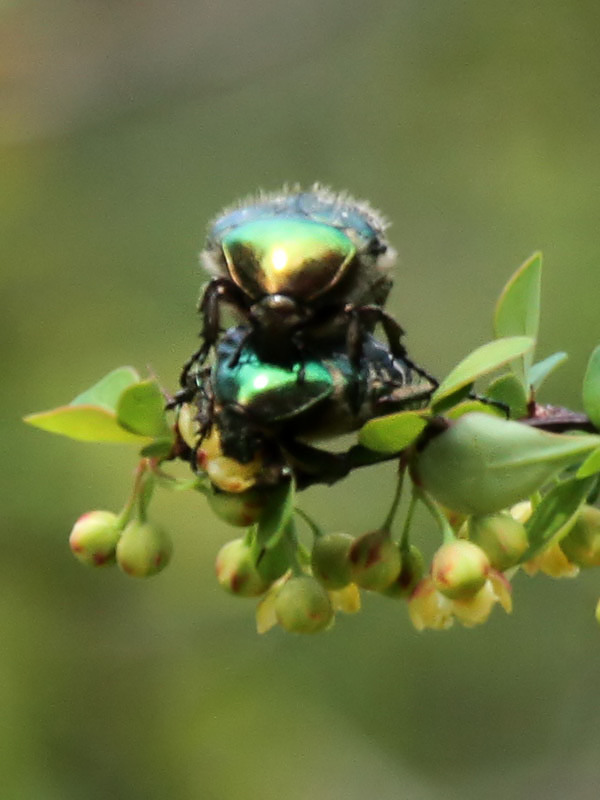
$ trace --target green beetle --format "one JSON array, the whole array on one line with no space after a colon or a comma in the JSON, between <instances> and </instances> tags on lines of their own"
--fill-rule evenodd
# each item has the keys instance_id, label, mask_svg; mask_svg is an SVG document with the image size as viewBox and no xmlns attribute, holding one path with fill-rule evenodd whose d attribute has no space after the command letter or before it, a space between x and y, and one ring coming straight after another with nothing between
<instances>
[{"instance_id":1,"label":"green beetle","mask_svg":"<svg viewBox=\"0 0 600 800\"><path fill-rule=\"evenodd\" d=\"M202 345L183 368L181 383L185 387L191 363L204 361L220 335L220 304L225 301L247 325L247 335L262 358L268 361L302 354L324 341L344 343L347 354L358 364L364 336L381 321L394 356L406 357L401 341L402 328L382 310L392 284L390 272L397 255L385 239L385 220L367 204L315 185L310 191L287 191L263 195L223 212L212 224L200 259L212 278L203 291L199 307L203 318Z\"/></svg>"},{"instance_id":2,"label":"green beetle","mask_svg":"<svg viewBox=\"0 0 600 800\"><path fill-rule=\"evenodd\" d=\"M317 473L317 479L329 481L332 469L336 480L348 469L341 455L315 448L313 442L338 436L358 429L370 418L402 409L424 407L436 385L413 371L410 363L394 357L388 349L370 334L366 334L361 359L356 365L342 347L332 350L325 348L304 360L296 359L274 362L265 362L246 338L246 327L229 329L219 342L213 367L197 371L195 375L198 418L203 435L217 425L224 455L243 463L251 461L259 451L274 461L286 460L297 470Z\"/></svg>"}]
</instances>

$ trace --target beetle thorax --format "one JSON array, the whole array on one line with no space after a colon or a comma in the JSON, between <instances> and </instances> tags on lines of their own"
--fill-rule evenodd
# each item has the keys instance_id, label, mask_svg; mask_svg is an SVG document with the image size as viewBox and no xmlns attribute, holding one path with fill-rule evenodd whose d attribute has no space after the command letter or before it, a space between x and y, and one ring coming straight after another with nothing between
<instances>
[{"instance_id":1,"label":"beetle thorax","mask_svg":"<svg viewBox=\"0 0 600 800\"><path fill-rule=\"evenodd\" d=\"M260 327L273 332L279 331L287 332L298 327L307 322L311 315L310 309L293 298L282 294L268 294L252 305L250 311L252 319Z\"/></svg>"}]
</instances>

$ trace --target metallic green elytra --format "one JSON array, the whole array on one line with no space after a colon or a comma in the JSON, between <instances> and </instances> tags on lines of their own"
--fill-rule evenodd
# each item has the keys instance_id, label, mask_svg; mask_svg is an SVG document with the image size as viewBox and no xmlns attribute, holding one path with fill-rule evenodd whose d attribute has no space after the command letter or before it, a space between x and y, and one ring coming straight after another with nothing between
<instances>
[{"instance_id":1,"label":"metallic green elytra","mask_svg":"<svg viewBox=\"0 0 600 800\"><path fill-rule=\"evenodd\" d=\"M265 295L284 294L310 301L337 284L351 264L356 254L356 247L346 233L339 229L310 219L270 217L244 223L228 231L220 240L229 275L242 290L256 299Z\"/></svg>"},{"instance_id":2,"label":"metallic green elytra","mask_svg":"<svg viewBox=\"0 0 600 800\"><path fill-rule=\"evenodd\" d=\"M203 343L182 370L181 385L185 387L190 366L195 361L204 362L212 348L216 346L221 329L221 304L226 303L248 327L254 345L266 361L278 360L285 356L298 355L316 342L346 342L346 349L356 361L360 355L361 335L381 323L395 355L405 355L400 340L402 328L382 310L391 288L390 269L396 259L384 235L386 224L382 217L365 203L316 185L309 191L293 190L261 195L222 213L211 225L200 260L212 278L204 288L199 307L203 320L201 335Z\"/></svg>"},{"instance_id":3,"label":"metallic green elytra","mask_svg":"<svg viewBox=\"0 0 600 800\"><path fill-rule=\"evenodd\" d=\"M384 304L391 285L389 270L395 259L395 251L389 247L384 234L386 224L382 217L367 204L316 185L309 191L285 191L261 195L221 214L212 224L201 257L206 270L215 278L231 281L242 293L236 300L250 308L257 302L274 295L283 297L300 306L295 312L301 316L309 316L314 304L320 307L344 303L362 304L369 303Z\"/></svg>"},{"instance_id":4,"label":"metallic green elytra","mask_svg":"<svg viewBox=\"0 0 600 800\"><path fill-rule=\"evenodd\" d=\"M219 359L214 369L215 391L220 403L226 405L236 405L246 410L256 418L263 419L272 423L277 423L303 413L315 404L329 397L334 391L333 378L323 363L308 361L304 366L304 379L299 380L302 365L298 362L285 366L262 362L252 348L246 347L237 362L233 367L230 359Z\"/></svg>"},{"instance_id":5,"label":"metallic green elytra","mask_svg":"<svg viewBox=\"0 0 600 800\"><path fill-rule=\"evenodd\" d=\"M368 419L397 410L425 406L434 385L414 371L410 364L393 356L390 351L370 334L366 335L363 358L355 365L342 348L314 353L303 362L298 358L279 363L263 361L247 338L247 328L241 326L228 330L219 343L213 367L197 373L197 400L199 423L206 428L217 423L226 456L245 462L254 457L258 443L271 442L276 446L299 436L308 441L330 438L360 428Z\"/></svg>"}]
</instances>

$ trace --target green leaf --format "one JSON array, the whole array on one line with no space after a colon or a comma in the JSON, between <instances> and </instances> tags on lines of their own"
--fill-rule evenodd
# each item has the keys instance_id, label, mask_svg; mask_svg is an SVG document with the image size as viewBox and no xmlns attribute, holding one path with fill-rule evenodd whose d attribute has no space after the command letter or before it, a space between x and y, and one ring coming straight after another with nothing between
<instances>
[{"instance_id":1,"label":"green leaf","mask_svg":"<svg viewBox=\"0 0 600 800\"><path fill-rule=\"evenodd\" d=\"M486 403L477 399L470 399L462 402L450 409L445 415L448 419L455 420L468 413L478 412L491 415L502 419L506 419L506 415L502 409L490 403Z\"/></svg>"},{"instance_id":2,"label":"green leaf","mask_svg":"<svg viewBox=\"0 0 600 800\"><path fill-rule=\"evenodd\" d=\"M153 437L168 438L170 430L166 420L164 405L164 399L157 383L153 380L146 380L134 384L125 389L119 397L117 405L117 420L124 428L140 435Z\"/></svg>"},{"instance_id":3,"label":"green leaf","mask_svg":"<svg viewBox=\"0 0 600 800\"><path fill-rule=\"evenodd\" d=\"M398 452L413 443L426 426L427 421L422 412L406 411L371 420L364 425L359 434L359 442L364 446L377 452L388 453Z\"/></svg>"},{"instance_id":4,"label":"green leaf","mask_svg":"<svg viewBox=\"0 0 600 800\"><path fill-rule=\"evenodd\" d=\"M432 398L432 402L436 406L445 398L484 375L492 372L533 348L535 343L532 338L521 336L495 340L479 347L471 353L454 368L437 389Z\"/></svg>"},{"instance_id":5,"label":"green leaf","mask_svg":"<svg viewBox=\"0 0 600 800\"><path fill-rule=\"evenodd\" d=\"M123 366L112 371L91 387L80 394L71 401L70 405L85 405L100 406L114 412L121 393L130 386L138 382L140 378L136 370L128 366Z\"/></svg>"},{"instance_id":6,"label":"green leaf","mask_svg":"<svg viewBox=\"0 0 600 800\"><path fill-rule=\"evenodd\" d=\"M417 456L415 463L416 475L425 489L447 508L468 514L486 514L504 509L528 497L552 479L562 470L581 461L592 451L600 447L600 436L583 434L579 435L552 434L521 423L473 412L452 423L448 429L431 439Z\"/></svg>"},{"instance_id":7,"label":"green leaf","mask_svg":"<svg viewBox=\"0 0 600 800\"><path fill-rule=\"evenodd\" d=\"M518 419L527 416L527 397L522 384L515 374L510 373L501 376L492 382L486 390L485 395L488 398L496 401L502 403L509 408L511 418Z\"/></svg>"},{"instance_id":8,"label":"green leaf","mask_svg":"<svg viewBox=\"0 0 600 800\"><path fill-rule=\"evenodd\" d=\"M436 401L434 410L436 414L441 415L449 414L451 410L469 399L470 394L473 392L473 383L469 383L461 387L456 391L452 392L437 402Z\"/></svg>"},{"instance_id":9,"label":"green leaf","mask_svg":"<svg viewBox=\"0 0 600 800\"><path fill-rule=\"evenodd\" d=\"M583 402L584 408L588 416L595 426L600 428L600 345L595 348L590 357L584 378L583 387Z\"/></svg>"},{"instance_id":10,"label":"green leaf","mask_svg":"<svg viewBox=\"0 0 600 800\"><path fill-rule=\"evenodd\" d=\"M540 311L542 256L538 251L521 265L506 284L497 302L494 318L494 330L496 338L519 336L526 336L535 340L538 334ZM526 352L514 363L513 368L526 390L530 382L529 371L533 362L533 352Z\"/></svg>"},{"instance_id":11,"label":"green leaf","mask_svg":"<svg viewBox=\"0 0 600 800\"><path fill-rule=\"evenodd\" d=\"M576 474L576 478L582 479L600 472L600 447L589 455L579 468Z\"/></svg>"},{"instance_id":12,"label":"green leaf","mask_svg":"<svg viewBox=\"0 0 600 800\"><path fill-rule=\"evenodd\" d=\"M546 547L554 538L558 539L567 534L588 494L593 484L593 479L581 480L571 478L556 485L542 500L526 524L526 528L529 541L529 547L522 557L521 562L528 561Z\"/></svg>"},{"instance_id":13,"label":"green leaf","mask_svg":"<svg viewBox=\"0 0 600 800\"><path fill-rule=\"evenodd\" d=\"M534 390L538 390L547 377L568 359L567 353L563 352L557 352L534 364L533 364L529 372L529 384Z\"/></svg>"},{"instance_id":14,"label":"green leaf","mask_svg":"<svg viewBox=\"0 0 600 800\"><path fill-rule=\"evenodd\" d=\"M77 440L93 442L144 442L146 438L130 432L121 427L118 423L115 414L105 408L89 405L70 405L61 407L48 411L31 414L24 418L25 422L50 432L64 435Z\"/></svg>"},{"instance_id":15,"label":"green leaf","mask_svg":"<svg viewBox=\"0 0 600 800\"><path fill-rule=\"evenodd\" d=\"M257 542L260 550L268 550L274 547L280 539L293 515L295 490L293 479L283 484L274 491L261 516L257 526Z\"/></svg>"}]
</instances>

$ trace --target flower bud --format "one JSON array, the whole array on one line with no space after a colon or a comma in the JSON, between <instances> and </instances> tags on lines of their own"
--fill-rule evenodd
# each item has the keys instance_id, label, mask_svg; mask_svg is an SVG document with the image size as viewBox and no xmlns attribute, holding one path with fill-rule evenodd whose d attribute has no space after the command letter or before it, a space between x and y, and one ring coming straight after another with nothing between
<instances>
[{"instance_id":1,"label":"flower bud","mask_svg":"<svg viewBox=\"0 0 600 800\"><path fill-rule=\"evenodd\" d=\"M408 550L401 551L401 558L402 562L400 572L397 577L388 587L383 590L383 594L390 597L397 598L409 597L412 593L423 576L424 570L424 561L423 556L419 549L411 544Z\"/></svg>"},{"instance_id":2,"label":"flower bud","mask_svg":"<svg viewBox=\"0 0 600 800\"><path fill-rule=\"evenodd\" d=\"M486 514L501 510L529 496L564 468L580 460L582 456L598 446L599 437L588 435L562 435L549 433L518 422L502 419L485 413L468 413L452 423L448 429L430 440L419 454L414 465L414 472L417 479L441 504L451 509L469 514Z\"/></svg>"},{"instance_id":3,"label":"flower bud","mask_svg":"<svg viewBox=\"0 0 600 800\"><path fill-rule=\"evenodd\" d=\"M524 525L505 512L494 514L471 517L468 521L467 526L468 539L485 551L493 568L502 572L518 564L529 545L526 529Z\"/></svg>"},{"instance_id":4,"label":"flower bud","mask_svg":"<svg viewBox=\"0 0 600 800\"><path fill-rule=\"evenodd\" d=\"M180 407L176 424L179 435L192 451L195 447L198 439L200 426L196 418L198 412L194 405L186 403Z\"/></svg>"},{"instance_id":5,"label":"flower bud","mask_svg":"<svg viewBox=\"0 0 600 800\"><path fill-rule=\"evenodd\" d=\"M332 533L318 537L314 543L311 558L311 565L313 574L327 589L336 590L347 586L352 580L352 570L349 558L349 552L354 540L350 535L343 533Z\"/></svg>"},{"instance_id":6,"label":"flower bud","mask_svg":"<svg viewBox=\"0 0 600 800\"><path fill-rule=\"evenodd\" d=\"M225 492L214 487L208 497L208 502L213 512L221 519L232 526L241 527L248 527L253 524L259 519L266 504L268 496L267 492L254 489L250 489L240 493Z\"/></svg>"},{"instance_id":7,"label":"flower bud","mask_svg":"<svg viewBox=\"0 0 600 800\"><path fill-rule=\"evenodd\" d=\"M118 564L123 571L134 577L148 577L161 571L169 562L172 551L172 543L167 533L161 528L153 524L134 520L126 526L117 545L116 554Z\"/></svg>"},{"instance_id":8,"label":"flower bud","mask_svg":"<svg viewBox=\"0 0 600 800\"><path fill-rule=\"evenodd\" d=\"M248 597L261 595L268 589L270 582L263 578L256 567L254 554L251 547L241 537L229 542L222 547L217 555L215 567L218 583L227 591L233 594Z\"/></svg>"},{"instance_id":9,"label":"flower bud","mask_svg":"<svg viewBox=\"0 0 600 800\"><path fill-rule=\"evenodd\" d=\"M443 595L451 599L461 599L470 597L477 593L483 586L487 578L490 568L490 563L484 551L476 545L466 540L456 540L441 546L435 554L432 561L431 574L434 585Z\"/></svg>"},{"instance_id":10,"label":"flower bud","mask_svg":"<svg viewBox=\"0 0 600 800\"><path fill-rule=\"evenodd\" d=\"M377 530L365 534L355 539L351 546L348 557L351 564L353 581L363 588L375 591L381 591L386 588L398 577L401 567L401 555L398 545L392 541L388 531L382 530Z\"/></svg>"},{"instance_id":11,"label":"flower bud","mask_svg":"<svg viewBox=\"0 0 600 800\"><path fill-rule=\"evenodd\" d=\"M600 566L600 509L586 504L581 510L574 524L569 532L559 543L561 549L571 562L581 567L589 567Z\"/></svg>"},{"instance_id":12,"label":"flower bud","mask_svg":"<svg viewBox=\"0 0 600 800\"><path fill-rule=\"evenodd\" d=\"M306 575L290 578L282 587L275 598L275 613L279 624L288 632L303 633L315 633L323 630L329 626L333 619L334 614L332 604L326 589L313 577Z\"/></svg>"},{"instance_id":13,"label":"flower bud","mask_svg":"<svg viewBox=\"0 0 600 800\"><path fill-rule=\"evenodd\" d=\"M103 566L115 563L115 550L121 534L118 516L111 511L95 510L82 515L76 522L69 537L69 544L72 551L78 560L91 566Z\"/></svg>"}]
</instances>

